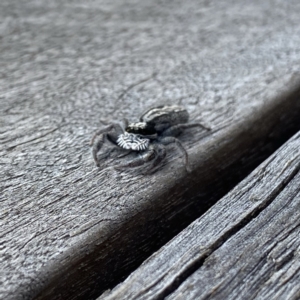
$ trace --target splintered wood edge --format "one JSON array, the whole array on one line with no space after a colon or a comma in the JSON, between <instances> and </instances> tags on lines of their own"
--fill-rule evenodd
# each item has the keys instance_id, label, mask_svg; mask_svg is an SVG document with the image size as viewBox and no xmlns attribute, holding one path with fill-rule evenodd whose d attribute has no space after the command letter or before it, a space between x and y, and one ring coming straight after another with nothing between
<instances>
[{"instance_id":1,"label":"splintered wood edge","mask_svg":"<svg viewBox=\"0 0 300 300\"><path fill-rule=\"evenodd\" d=\"M256 169L243 181L202 216L189 226L170 242L157 252L123 282L111 291L106 292L97 300L128 299L161 299L169 295L169 299L223 299L230 296L237 300L248 295L249 300L254 295L272 299L279 297L288 296L292 299L296 299L299 294L295 288L299 277L300 266L298 261L300 242L298 238L299 234L299 209L300 132L299 132ZM275 287L280 280L280 287ZM288 285L294 288L287 289ZM250 283L255 280L255 284Z\"/></svg>"},{"instance_id":2,"label":"splintered wood edge","mask_svg":"<svg viewBox=\"0 0 300 300\"><path fill-rule=\"evenodd\" d=\"M277 157L273 157L272 168L273 177L260 178L265 184L256 182L248 193L241 197L247 202L259 200L264 197L265 201L261 206L248 220L249 224L245 225L225 243L208 256L201 267L191 276L173 293L166 299L299 299L300 294L299 287L300 269L299 256L300 242L299 238L300 232L300 172L300 136L299 134L288 144L294 144L289 148L283 148ZM263 184L267 190L273 185L278 187L274 194L266 196L262 189ZM278 161L282 160L284 164Z\"/></svg>"}]
</instances>

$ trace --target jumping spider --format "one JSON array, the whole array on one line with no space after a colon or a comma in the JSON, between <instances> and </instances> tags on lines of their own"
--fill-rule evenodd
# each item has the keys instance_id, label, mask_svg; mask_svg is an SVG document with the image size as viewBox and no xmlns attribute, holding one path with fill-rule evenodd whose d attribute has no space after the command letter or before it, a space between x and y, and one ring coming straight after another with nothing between
<instances>
[{"instance_id":1,"label":"jumping spider","mask_svg":"<svg viewBox=\"0 0 300 300\"><path fill-rule=\"evenodd\" d=\"M176 137L185 129L195 127L200 127L206 130L211 130L199 123L188 123L189 115L186 109L181 106L173 105L163 105L151 109L145 112L140 118L139 122L129 124L125 118L124 125L125 131L118 123L110 123L107 127L100 130L93 136L91 143L93 146L92 154L97 166L99 166L99 162L97 154L107 139L114 145L128 151L128 153L133 151L140 152L140 155L126 163L118 165L114 168L121 169L141 166L151 161L151 165L147 170L148 173L153 170L162 162L166 155L165 145L174 144L181 150L185 157L185 165L188 172L189 166L188 155L185 149L181 143ZM100 138L94 143L96 136Z\"/></svg>"}]
</instances>

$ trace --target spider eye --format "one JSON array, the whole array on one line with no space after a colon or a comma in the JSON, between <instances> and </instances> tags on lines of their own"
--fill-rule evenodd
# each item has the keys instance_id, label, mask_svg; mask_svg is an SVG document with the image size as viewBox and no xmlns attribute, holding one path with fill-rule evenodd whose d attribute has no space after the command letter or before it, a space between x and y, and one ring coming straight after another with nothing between
<instances>
[{"instance_id":1,"label":"spider eye","mask_svg":"<svg viewBox=\"0 0 300 300\"><path fill-rule=\"evenodd\" d=\"M137 130L133 127L129 125L125 130L126 132L131 133L138 133Z\"/></svg>"},{"instance_id":2,"label":"spider eye","mask_svg":"<svg viewBox=\"0 0 300 300\"><path fill-rule=\"evenodd\" d=\"M148 124L143 122L138 122L140 123L133 123L129 124L125 130L126 132L131 133L143 135L150 135L156 133L154 128Z\"/></svg>"}]
</instances>

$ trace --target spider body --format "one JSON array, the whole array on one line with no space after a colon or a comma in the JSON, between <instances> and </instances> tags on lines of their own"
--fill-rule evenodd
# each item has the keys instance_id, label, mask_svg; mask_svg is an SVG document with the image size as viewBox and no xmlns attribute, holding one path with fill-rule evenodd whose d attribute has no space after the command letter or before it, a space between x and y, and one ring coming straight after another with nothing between
<instances>
[{"instance_id":1,"label":"spider body","mask_svg":"<svg viewBox=\"0 0 300 300\"><path fill-rule=\"evenodd\" d=\"M93 149L93 157L98 167L99 165L97 154L106 140L119 147L130 152L135 151L139 153L139 156L126 163L118 165L114 168L121 169L129 167L137 167L145 164L151 162L150 166L146 171L146 173L152 170L162 162L166 155L166 151L165 146L169 144L175 144L181 150L185 157L185 162L186 168L189 172L189 165L187 153L180 141L176 137L185 129L196 127L200 127L203 129L210 130L199 123L188 123L189 115L187 111L184 107L175 105L163 105L151 109L145 112L140 118L139 122L128 124L127 120L123 121L125 130L118 124L114 123L109 124L106 128L99 130L92 139ZM98 142L94 143L94 139L99 136Z\"/></svg>"},{"instance_id":2,"label":"spider body","mask_svg":"<svg viewBox=\"0 0 300 300\"><path fill-rule=\"evenodd\" d=\"M151 109L145 112L140 118L140 122L132 123L127 126L126 131L131 133L147 135L156 133L159 134L165 130L175 125L187 123L189 118L189 115L185 108L181 106L173 105L172 106L164 105L165 106L160 106Z\"/></svg>"}]
</instances>

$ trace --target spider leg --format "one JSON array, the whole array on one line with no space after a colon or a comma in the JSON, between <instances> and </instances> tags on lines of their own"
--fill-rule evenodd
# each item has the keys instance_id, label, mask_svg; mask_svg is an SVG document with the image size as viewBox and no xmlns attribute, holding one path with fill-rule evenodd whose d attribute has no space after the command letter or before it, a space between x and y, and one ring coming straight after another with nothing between
<instances>
[{"instance_id":1,"label":"spider leg","mask_svg":"<svg viewBox=\"0 0 300 300\"><path fill-rule=\"evenodd\" d=\"M212 128L202 125L204 124L198 123L191 123L187 124L182 124L185 125L184 128L185 129L190 128L199 127L205 130L210 131L211 129Z\"/></svg>"},{"instance_id":2,"label":"spider leg","mask_svg":"<svg viewBox=\"0 0 300 300\"><path fill-rule=\"evenodd\" d=\"M102 134L101 136L93 146L92 153L94 160L97 166L98 168L99 166L99 161L97 155L97 154L103 145L106 138L106 134Z\"/></svg>"},{"instance_id":3,"label":"spider leg","mask_svg":"<svg viewBox=\"0 0 300 300\"><path fill-rule=\"evenodd\" d=\"M90 145L94 145L93 144L97 136L108 133L114 129L117 135L124 133L122 128L119 124L115 123L111 123L106 127L99 130L94 134L91 140Z\"/></svg>"},{"instance_id":4,"label":"spider leg","mask_svg":"<svg viewBox=\"0 0 300 300\"><path fill-rule=\"evenodd\" d=\"M159 166L166 156L166 149L163 145L159 144L155 144L153 145L152 145L156 152L156 156L151 165L143 174L151 174L155 172L158 168L157 166Z\"/></svg>"},{"instance_id":5,"label":"spider leg","mask_svg":"<svg viewBox=\"0 0 300 300\"><path fill-rule=\"evenodd\" d=\"M99 163L98 153L102 147L106 140L107 140L113 144L115 146L117 146L117 142L118 136L116 133L102 133L93 145L92 152L93 157L95 162L98 167L100 166ZM115 148L108 150L108 153L104 156L105 158L109 156L112 151L116 149L117 148ZM126 153L118 157L122 157L127 155L132 151L130 150L128 151L126 151Z\"/></svg>"},{"instance_id":6,"label":"spider leg","mask_svg":"<svg viewBox=\"0 0 300 300\"><path fill-rule=\"evenodd\" d=\"M184 155L185 159L185 164L187 172L189 172L191 171L189 166L189 162L188 155L185 149L181 143L177 138L169 136L165 137L163 137L158 141L164 145L172 144L172 143L176 144L176 145L181 151Z\"/></svg>"},{"instance_id":7,"label":"spider leg","mask_svg":"<svg viewBox=\"0 0 300 300\"><path fill-rule=\"evenodd\" d=\"M99 168L99 160L97 154L102 147L104 143L106 140L110 141L113 145L117 145L117 141L119 134L123 134L123 130L120 125L116 123L112 123L106 127L99 130L95 133L91 140L91 145L93 145L92 152L93 157L96 164ZM109 155L111 151L106 155L107 156ZM99 137L97 140L95 138ZM114 130L114 132L110 131Z\"/></svg>"},{"instance_id":8,"label":"spider leg","mask_svg":"<svg viewBox=\"0 0 300 300\"><path fill-rule=\"evenodd\" d=\"M140 137L145 138L152 140L153 140L157 139L157 135L158 136L156 132L155 134L147 135L139 135Z\"/></svg>"},{"instance_id":9,"label":"spider leg","mask_svg":"<svg viewBox=\"0 0 300 300\"><path fill-rule=\"evenodd\" d=\"M199 123L190 123L188 124L182 124L174 125L170 127L162 132L162 136L177 136L183 132L183 130L196 127L199 127L206 130L211 130L210 128L206 127L203 125Z\"/></svg>"},{"instance_id":10,"label":"spider leg","mask_svg":"<svg viewBox=\"0 0 300 300\"><path fill-rule=\"evenodd\" d=\"M115 169L120 169L137 167L143 165L148 162L152 160L156 157L156 152L154 148L150 146L149 149L145 150L140 156L126 163L120 164L116 166L115 165Z\"/></svg>"},{"instance_id":11,"label":"spider leg","mask_svg":"<svg viewBox=\"0 0 300 300\"><path fill-rule=\"evenodd\" d=\"M132 154L132 150L128 150L123 154L118 156L117 158L122 158L130 154L131 152Z\"/></svg>"},{"instance_id":12,"label":"spider leg","mask_svg":"<svg viewBox=\"0 0 300 300\"><path fill-rule=\"evenodd\" d=\"M147 150L141 155L139 157L132 160L127 163L121 164L117 166L115 166L115 169L120 170L125 168L129 168L138 167L143 165L151 161L153 161L151 165L143 174L150 174L156 171L156 167L162 162L166 155L166 151L165 146L157 144L153 144L155 145L150 145L149 149Z\"/></svg>"}]
</instances>

